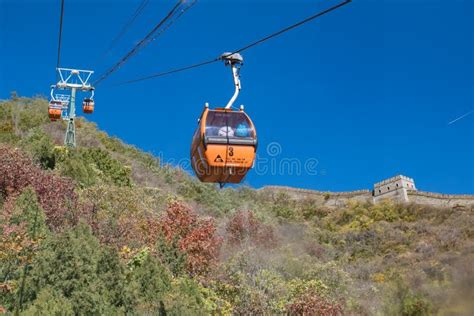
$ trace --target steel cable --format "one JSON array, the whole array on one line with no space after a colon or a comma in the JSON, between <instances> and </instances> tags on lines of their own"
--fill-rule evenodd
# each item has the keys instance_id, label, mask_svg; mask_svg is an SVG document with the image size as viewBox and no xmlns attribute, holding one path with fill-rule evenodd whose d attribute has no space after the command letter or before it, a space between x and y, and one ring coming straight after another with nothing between
<instances>
[{"instance_id":1,"label":"steel cable","mask_svg":"<svg viewBox=\"0 0 474 316\"><path fill-rule=\"evenodd\" d=\"M142 48L155 39L171 26L171 24L179 18L182 14L196 3L196 0L191 1L187 6L183 8L179 14L174 18L173 17L178 11L178 10L185 1L179 0L175 5L161 21L155 25L155 27L141 40L123 57L115 64L104 73L98 80L94 82L94 86L96 86L121 67L127 60L138 52ZM157 33L157 31L164 25L165 25L164 29ZM166 23L171 20L167 25Z\"/></svg>"},{"instance_id":2,"label":"steel cable","mask_svg":"<svg viewBox=\"0 0 474 316\"><path fill-rule=\"evenodd\" d=\"M61 49L62 37L63 20L64 10L64 0L61 0L61 4L60 19L59 31L58 42L58 47L57 62L57 66L55 67L59 68L60 64Z\"/></svg>"},{"instance_id":3,"label":"steel cable","mask_svg":"<svg viewBox=\"0 0 474 316\"><path fill-rule=\"evenodd\" d=\"M112 40L109 46L102 56L101 59L105 58L116 45L119 41L126 33L131 26L132 26L135 21L141 14L150 1L148 0L143 0L139 5L132 16L130 18L122 28L115 38Z\"/></svg>"},{"instance_id":4,"label":"steel cable","mask_svg":"<svg viewBox=\"0 0 474 316\"><path fill-rule=\"evenodd\" d=\"M221 56L211 59L207 60L187 66L176 68L135 79L123 82L117 85L122 85L147 80L172 74L203 66L222 60L223 57L229 56L233 54L238 53L251 48L271 39L291 30L311 21L318 18L343 6L353 1L351 0L347 0L329 8L312 15L305 19L289 26L283 29L273 33L263 38L242 47L225 56Z\"/></svg>"}]
</instances>

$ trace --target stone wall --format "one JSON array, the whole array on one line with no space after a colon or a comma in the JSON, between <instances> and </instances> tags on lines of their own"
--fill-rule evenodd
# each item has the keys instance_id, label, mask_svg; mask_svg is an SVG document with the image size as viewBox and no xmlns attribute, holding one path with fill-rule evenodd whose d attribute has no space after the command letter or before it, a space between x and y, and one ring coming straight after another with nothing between
<instances>
[{"instance_id":1,"label":"stone wall","mask_svg":"<svg viewBox=\"0 0 474 316\"><path fill-rule=\"evenodd\" d=\"M309 198L313 200L315 204L328 207L344 207L350 200L362 202L373 202L372 192L368 190L361 190L345 192L332 192L312 190L302 189L280 186L267 186L260 189L259 192L266 194L274 194L283 193L288 195L290 199L294 199L301 200ZM455 195L434 193L419 191L411 191L407 190L408 202L425 205L430 205L440 207L463 207L474 208L474 195ZM398 199L394 199L400 202L403 202Z\"/></svg>"},{"instance_id":2,"label":"stone wall","mask_svg":"<svg viewBox=\"0 0 474 316\"><path fill-rule=\"evenodd\" d=\"M417 204L430 205L444 207L467 207L474 208L474 195L461 195L443 194L427 192L419 191L407 191L409 201Z\"/></svg>"},{"instance_id":3,"label":"stone wall","mask_svg":"<svg viewBox=\"0 0 474 316\"><path fill-rule=\"evenodd\" d=\"M300 200L310 198L318 205L330 207L341 207L347 204L349 200L351 200L363 202L372 201L372 193L368 190L361 190L345 192L334 192L311 190L294 188L282 186L266 186L259 190L260 192L267 193L285 193L292 199Z\"/></svg>"}]
</instances>

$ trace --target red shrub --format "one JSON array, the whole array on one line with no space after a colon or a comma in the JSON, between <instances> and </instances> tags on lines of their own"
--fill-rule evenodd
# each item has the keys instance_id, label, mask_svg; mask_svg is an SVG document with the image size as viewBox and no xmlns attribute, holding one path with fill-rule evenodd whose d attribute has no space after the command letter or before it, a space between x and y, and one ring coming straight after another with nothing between
<instances>
[{"instance_id":1,"label":"red shrub","mask_svg":"<svg viewBox=\"0 0 474 316\"><path fill-rule=\"evenodd\" d=\"M321 245L316 242L312 241L308 241L303 244L304 248L308 254L315 257L320 259L324 256L325 252L325 248Z\"/></svg>"},{"instance_id":2,"label":"red shrub","mask_svg":"<svg viewBox=\"0 0 474 316\"><path fill-rule=\"evenodd\" d=\"M255 245L266 247L273 247L276 242L273 229L271 226L263 224L260 220L255 217L253 212L249 211L246 212L240 211L233 216L227 224L226 229L229 242L233 245L241 245L246 242L250 242Z\"/></svg>"},{"instance_id":3,"label":"red shrub","mask_svg":"<svg viewBox=\"0 0 474 316\"><path fill-rule=\"evenodd\" d=\"M141 228L140 232L143 236L142 239L146 245L153 249L162 232L162 224L160 220L156 215L152 214L146 214L145 220L140 220Z\"/></svg>"},{"instance_id":4,"label":"red shrub","mask_svg":"<svg viewBox=\"0 0 474 316\"><path fill-rule=\"evenodd\" d=\"M212 266L216 263L222 241L220 237L216 236L216 228L213 219L201 219L190 209L184 205L178 202L172 202L169 206L165 214L161 220L161 230L168 241L178 240L179 249L187 254L187 270L192 274L204 274L208 272Z\"/></svg>"},{"instance_id":5,"label":"red shrub","mask_svg":"<svg viewBox=\"0 0 474 316\"><path fill-rule=\"evenodd\" d=\"M342 306L340 304L331 302L317 294L309 292L301 295L294 301L286 306L287 312L290 315L307 315L330 316L338 316L343 314Z\"/></svg>"},{"instance_id":6,"label":"red shrub","mask_svg":"<svg viewBox=\"0 0 474 316\"><path fill-rule=\"evenodd\" d=\"M165 214L161 220L162 226L162 230L168 240L177 237L180 239L186 237L196 225L198 221L197 215L189 208L182 204L178 202L171 202Z\"/></svg>"},{"instance_id":7,"label":"red shrub","mask_svg":"<svg viewBox=\"0 0 474 316\"><path fill-rule=\"evenodd\" d=\"M74 185L72 180L49 173L34 165L32 161L20 152L19 150L4 146L0 146L0 194L6 198L17 195L26 187L31 186L36 193L39 202L47 217L47 223L52 230L58 230L62 227L77 222L78 216L75 212L77 204L77 197L74 191Z\"/></svg>"}]
</instances>

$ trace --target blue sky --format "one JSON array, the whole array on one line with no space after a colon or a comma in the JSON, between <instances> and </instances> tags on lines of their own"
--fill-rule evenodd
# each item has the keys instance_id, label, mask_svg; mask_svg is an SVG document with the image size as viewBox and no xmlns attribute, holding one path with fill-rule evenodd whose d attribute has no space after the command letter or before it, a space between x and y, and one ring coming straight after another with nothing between
<instances>
[{"instance_id":1,"label":"blue sky","mask_svg":"<svg viewBox=\"0 0 474 316\"><path fill-rule=\"evenodd\" d=\"M472 110L474 101L474 1L397 0L377 1L357 0L341 9L243 53L245 62L242 72L242 91L237 103L244 105L256 124L259 137L259 155L266 166L259 172L251 170L245 182L254 187L273 184L336 191L371 188L373 183L400 173L414 177L419 189L445 193L474 193L474 114L448 125L450 121ZM97 123L99 127L131 144L160 156L166 161L175 162L188 158L190 141L205 101L214 106L223 106L233 93L230 70L218 63L186 72L129 85L117 86L122 81L215 57L225 51L231 51L333 4L338 1L243 1L201 0L162 36L148 46L99 86L96 91L96 112L88 118ZM0 0L0 98L7 98L13 89L23 96L48 95L55 76L59 11L59 1L24 1ZM102 54L138 5L139 1L92 1L66 0L61 66L96 70L98 76L139 41L172 6L174 1L151 0L145 12L109 56L101 60ZM278 166L289 160L300 162L302 170L272 172L272 164ZM275 142L280 150L277 156L270 156L266 148ZM302 167L309 161L312 166L309 171Z\"/></svg>"}]
</instances>

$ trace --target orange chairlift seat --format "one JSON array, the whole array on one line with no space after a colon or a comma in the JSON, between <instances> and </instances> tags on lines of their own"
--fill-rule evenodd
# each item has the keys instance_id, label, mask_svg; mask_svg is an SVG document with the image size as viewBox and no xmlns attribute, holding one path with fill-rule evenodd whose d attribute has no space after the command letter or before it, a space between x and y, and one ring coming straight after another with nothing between
<instances>
[{"instance_id":1,"label":"orange chairlift seat","mask_svg":"<svg viewBox=\"0 0 474 316\"><path fill-rule=\"evenodd\" d=\"M63 110L63 105L62 101L55 100L51 100L48 107L48 114L51 121L56 121L61 119L61 115Z\"/></svg>"},{"instance_id":2,"label":"orange chairlift seat","mask_svg":"<svg viewBox=\"0 0 474 316\"><path fill-rule=\"evenodd\" d=\"M83 112L87 114L90 114L94 112L94 106L95 104L93 99L89 98L85 98L83 101Z\"/></svg>"},{"instance_id":3,"label":"orange chairlift seat","mask_svg":"<svg viewBox=\"0 0 474 316\"><path fill-rule=\"evenodd\" d=\"M235 88L235 93L225 108L210 109L207 103L200 117L198 126L193 137L191 149L191 165L199 180L203 182L211 182L218 183L222 186L226 183L240 183L252 167L256 156L257 142L257 137L255 127L251 119L244 111L242 105L238 111L231 110L232 105L237 97L240 90L239 69L242 62L242 57L238 54L233 54L225 53L220 57L225 61L226 65L231 65L234 78Z\"/></svg>"}]
</instances>

